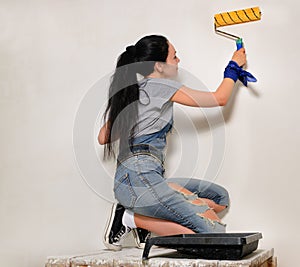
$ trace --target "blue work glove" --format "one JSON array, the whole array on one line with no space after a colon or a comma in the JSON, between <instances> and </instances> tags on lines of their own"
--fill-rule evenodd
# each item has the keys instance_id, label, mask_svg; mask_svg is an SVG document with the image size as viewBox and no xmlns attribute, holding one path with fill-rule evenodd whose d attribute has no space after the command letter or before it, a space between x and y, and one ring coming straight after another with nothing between
<instances>
[{"instance_id":1,"label":"blue work glove","mask_svg":"<svg viewBox=\"0 0 300 267\"><path fill-rule=\"evenodd\" d=\"M230 78L236 82L238 78L245 86L247 86L247 82L256 82L257 80L252 74L244 70L234 61L230 61L225 69L224 74L224 78Z\"/></svg>"}]
</instances>

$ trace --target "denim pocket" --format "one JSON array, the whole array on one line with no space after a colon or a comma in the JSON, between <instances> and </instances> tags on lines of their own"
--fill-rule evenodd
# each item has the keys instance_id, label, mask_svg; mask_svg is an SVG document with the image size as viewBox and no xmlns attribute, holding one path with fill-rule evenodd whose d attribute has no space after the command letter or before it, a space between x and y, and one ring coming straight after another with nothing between
<instances>
[{"instance_id":1,"label":"denim pocket","mask_svg":"<svg viewBox=\"0 0 300 267\"><path fill-rule=\"evenodd\" d=\"M164 167L161 161L156 157L152 155L141 154L137 156L138 161L136 163L136 168L139 173L148 173L155 172L163 176L164 171Z\"/></svg>"},{"instance_id":2,"label":"denim pocket","mask_svg":"<svg viewBox=\"0 0 300 267\"><path fill-rule=\"evenodd\" d=\"M119 178L115 177L114 190L115 197L119 202L119 203L125 207L126 208L133 208L135 204L137 197L134 191L131 183L130 178L128 173L125 173L124 175Z\"/></svg>"}]
</instances>

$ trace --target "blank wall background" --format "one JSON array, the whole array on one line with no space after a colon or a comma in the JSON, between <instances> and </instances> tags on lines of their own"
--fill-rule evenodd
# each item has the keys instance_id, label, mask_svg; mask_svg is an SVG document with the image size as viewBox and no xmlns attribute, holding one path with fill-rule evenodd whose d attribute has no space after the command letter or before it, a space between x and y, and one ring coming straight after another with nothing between
<instances>
[{"instance_id":1,"label":"blank wall background","mask_svg":"<svg viewBox=\"0 0 300 267\"><path fill-rule=\"evenodd\" d=\"M258 82L249 88L237 86L231 102L222 110L226 124L219 127L224 130L225 144L223 159L218 174L214 179L229 190L231 197L231 209L223 218L228 226L228 231L260 231L264 236L260 243L260 248L274 248L281 266L295 266L299 235L298 231L299 159L300 114L298 110L300 94L299 87L299 32L296 25L299 5L296 1L220 1L216 3L192 0L180 1L129 1L105 0L33 1L1 0L0 5L0 137L0 253L1 265L13 267L22 266L35 267L43 265L47 256L93 251L103 248L101 240L105 222L109 211L110 203L90 188L80 173L75 158L72 138L74 121L81 101L93 85L112 72L118 55L130 44L147 34L154 33L166 35L175 46L181 61L180 66L202 82L208 89L215 90L222 78L223 70L235 48L234 42L215 34L213 30L213 14L259 5L263 13L261 21L232 27L227 30L243 36L248 57L248 69L258 78ZM179 175L190 174L190 166L177 168L179 162L187 162L188 155L182 152L192 138L197 138L201 147L195 147L198 163L207 163L213 142L211 132L196 119L203 116L203 110L175 107L176 131L169 150L168 175ZM99 179L110 176L113 171L113 164L99 162ZM201 177L206 169L200 164L193 169L195 176ZM195 129L185 129L186 115L194 121ZM103 191L112 192L111 181L103 184ZM102 87L103 93L99 103L99 110L106 97L106 89ZM97 152L101 156L102 148L95 145Z\"/></svg>"}]
</instances>

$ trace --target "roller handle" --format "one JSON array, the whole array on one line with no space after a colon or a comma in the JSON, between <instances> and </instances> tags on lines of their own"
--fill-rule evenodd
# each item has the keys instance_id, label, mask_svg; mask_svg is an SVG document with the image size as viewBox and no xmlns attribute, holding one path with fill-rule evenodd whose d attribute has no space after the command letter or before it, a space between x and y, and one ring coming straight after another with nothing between
<instances>
[{"instance_id":1,"label":"roller handle","mask_svg":"<svg viewBox=\"0 0 300 267\"><path fill-rule=\"evenodd\" d=\"M240 38L236 40L236 42L237 50L241 49L243 47L243 43L242 38Z\"/></svg>"}]
</instances>

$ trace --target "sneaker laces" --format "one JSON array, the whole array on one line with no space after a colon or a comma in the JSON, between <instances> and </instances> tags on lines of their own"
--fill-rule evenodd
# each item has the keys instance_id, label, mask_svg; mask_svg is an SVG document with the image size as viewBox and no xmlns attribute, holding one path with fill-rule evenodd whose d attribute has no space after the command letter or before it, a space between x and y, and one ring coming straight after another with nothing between
<instances>
[{"instance_id":1,"label":"sneaker laces","mask_svg":"<svg viewBox=\"0 0 300 267\"><path fill-rule=\"evenodd\" d=\"M131 231L131 228L124 226L122 226L121 229L116 235L113 239L114 243L119 243L125 236L125 235Z\"/></svg>"}]
</instances>

